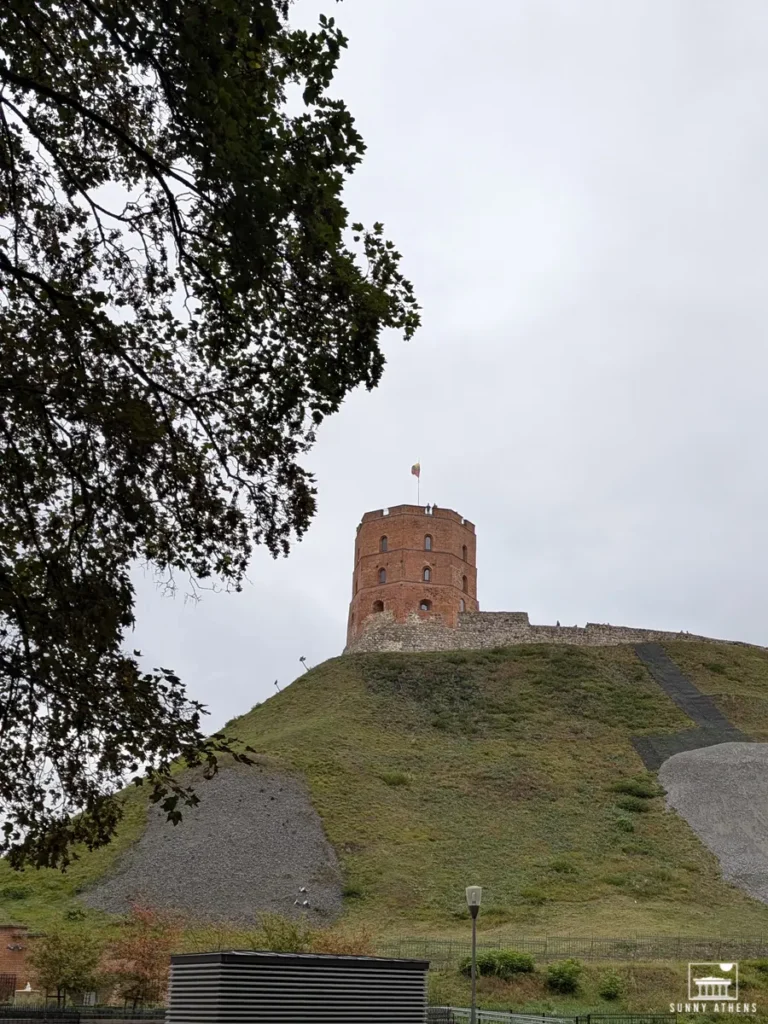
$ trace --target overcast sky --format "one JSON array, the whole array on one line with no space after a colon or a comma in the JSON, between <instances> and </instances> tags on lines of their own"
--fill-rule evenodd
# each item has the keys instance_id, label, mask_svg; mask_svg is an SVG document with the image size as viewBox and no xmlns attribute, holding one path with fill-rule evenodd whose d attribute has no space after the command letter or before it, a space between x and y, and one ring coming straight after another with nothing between
<instances>
[{"instance_id":1,"label":"overcast sky","mask_svg":"<svg viewBox=\"0 0 768 1024\"><path fill-rule=\"evenodd\" d=\"M311 29L321 12L334 16L350 40L332 91L346 101L369 148L346 193L352 219L383 220L423 306L423 326L411 343L386 336L387 370L376 392L357 391L323 428L308 465L318 476L319 512L307 536L286 561L258 553L244 594L207 596L197 605L159 595L149 579L139 579L139 624L132 640L153 662L177 669L193 697L210 705L212 729L268 697L301 673L300 655L313 665L340 653L344 645L356 525L364 511L416 500L411 463L422 460L422 500L453 508L477 524L480 609L529 611L533 623L583 624L590 621L694 632L768 645L766 610L768 487L765 396L768 373L768 5L764 0L562 0L487 0L474 10L462 0L297 0L293 21Z\"/></svg>"}]
</instances>

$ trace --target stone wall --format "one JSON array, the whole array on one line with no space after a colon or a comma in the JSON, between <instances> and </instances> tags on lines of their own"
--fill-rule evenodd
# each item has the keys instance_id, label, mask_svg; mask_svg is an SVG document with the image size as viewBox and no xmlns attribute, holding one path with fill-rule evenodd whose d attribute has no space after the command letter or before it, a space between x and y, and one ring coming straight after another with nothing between
<instances>
[{"instance_id":1,"label":"stone wall","mask_svg":"<svg viewBox=\"0 0 768 1024\"><path fill-rule=\"evenodd\" d=\"M467 612L458 616L458 626L453 628L435 620L422 619L412 614L404 624L396 623L393 616L386 611L369 617L362 632L347 645L344 654L368 652L409 652L488 648L540 643L585 646L601 646L679 640L736 643L680 632L672 632L590 623L584 627L531 625L525 612Z\"/></svg>"}]
</instances>

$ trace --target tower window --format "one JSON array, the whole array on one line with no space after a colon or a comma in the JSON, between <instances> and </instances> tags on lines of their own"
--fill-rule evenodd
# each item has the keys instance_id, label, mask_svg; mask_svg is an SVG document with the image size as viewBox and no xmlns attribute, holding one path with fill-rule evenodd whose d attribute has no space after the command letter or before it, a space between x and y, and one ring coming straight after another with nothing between
<instances>
[{"instance_id":1,"label":"tower window","mask_svg":"<svg viewBox=\"0 0 768 1024\"><path fill-rule=\"evenodd\" d=\"M420 602L419 609L421 611L430 611L432 606L430 600L423 600Z\"/></svg>"},{"instance_id":2,"label":"tower window","mask_svg":"<svg viewBox=\"0 0 768 1024\"><path fill-rule=\"evenodd\" d=\"M466 576L462 576L462 589L464 592L468 592L468 581Z\"/></svg>"},{"instance_id":3,"label":"tower window","mask_svg":"<svg viewBox=\"0 0 768 1024\"><path fill-rule=\"evenodd\" d=\"M428 566L423 569L423 581L427 582L431 582L431 570Z\"/></svg>"},{"instance_id":4,"label":"tower window","mask_svg":"<svg viewBox=\"0 0 768 1024\"><path fill-rule=\"evenodd\" d=\"M432 535L426 535L424 545L425 550L430 551L432 550Z\"/></svg>"},{"instance_id":5,"label":"tower window","mask_svg":"<svg viewBox=\"0 0 768 1024\"><path fill-rule=\"evenodd\" d=\"M383 584L386 583L386 569L380 568L378 576L379 584Z\"/></svg>"},{"instance_id":6,"label":"tower window","mask_svg":"<svg viewBox=\"0 0 768 1024\"><path fill-rule=\"evenodd\" d=\"M466 608L465 604L465 600L463 598L461 599L460 600L460 606L459 608L460 612L465 612Z\"/></svg>"},{"instance_id":7,"label":"tower window","mask_svg":"<svg viewBox=\"0 0 768 1024\"><path fill-rule=\"evenodd\" d=\"M463 544L462 551L462 557L464 561L467 561L467 546Z\"/></svg>"},{"instance_id":8,"label":"tower window","mask_svg":"<svg viewBox=\"0 0 768 1024\"><path fill-rule=\"evenodd\" d=\"M372 609L374 613L379 613L384 611L384 606L383 602L379 600L374 602Z\"/></svg>"},{"instance_id":9,"label":"tower window","mask_svg":"<svg viewBox=\"0 0 768 1024\"><path fill-rule=\"evenodd\" d=\"M380 540L380 552L387 552L388 548L388 540L387 536L382 536Z\"/></svg>"}]
</instances>

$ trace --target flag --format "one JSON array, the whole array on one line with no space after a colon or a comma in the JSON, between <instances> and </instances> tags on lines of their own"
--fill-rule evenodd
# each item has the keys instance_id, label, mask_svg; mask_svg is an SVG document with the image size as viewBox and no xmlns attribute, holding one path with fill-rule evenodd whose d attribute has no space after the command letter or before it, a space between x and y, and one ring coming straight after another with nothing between
<instances>
[{"instance_id":1,"label":"flag","mask_svg":"<svg viewBox=\"0 0 768 1024\"><path fill-rule=\"evenodd\" d=\"M412 466L411 471L412 475L418 478L420 477L420 463L417 463Z\"/></svg>"}]
</instances>

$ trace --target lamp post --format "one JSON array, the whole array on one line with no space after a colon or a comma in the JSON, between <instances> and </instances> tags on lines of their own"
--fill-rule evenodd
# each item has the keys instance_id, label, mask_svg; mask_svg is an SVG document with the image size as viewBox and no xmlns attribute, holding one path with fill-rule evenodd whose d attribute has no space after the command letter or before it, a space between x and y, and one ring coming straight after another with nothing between
<instances>
[{"instance_id":1,"label":"lamp post","mask_svg":"<svg viewBox=\"0 0 768 1024\"><path fill-rule=\"evenodd\" d=\"M466 900L472 919L472 942L471 965L471 1013L470 1024L476 1024L476 921L481 902L482 888L479 886L470 886L466 888Z\"/></svg>"}]
</instances>

